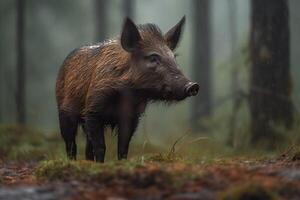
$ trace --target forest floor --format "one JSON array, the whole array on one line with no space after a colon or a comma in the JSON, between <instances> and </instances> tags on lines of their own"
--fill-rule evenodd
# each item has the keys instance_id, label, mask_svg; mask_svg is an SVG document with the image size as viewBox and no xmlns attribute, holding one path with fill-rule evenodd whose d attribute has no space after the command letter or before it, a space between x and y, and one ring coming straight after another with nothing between
<instances>
[{"instance_id":1,"label":"forest floor","mask_svg":"<svg viewBox=\"0 0 300 200\"><path fill-rule=\"evenodd\" d=\"M83 160L71 161L49 155L45 158L46 151L56 154L55 150L62 149L63 145L54 138L48 137L40 143L40 136L30 137L22 134L16 129L6 128L0 131L0 200L27 199L47 200L54 199L66 199L70 200L93 199L123 200L127 199L154 200L166 199L175 200L211 200L215 199L228 200L256 199L254 200L282 199L295 200L300 199L300 150L296 147L292 147L275 156L268 156L263 158L239 156L223 158L187 160L173 152L163 153L155 153L124 161L109 161L104 164L100 164ZM45 146L45 143L52 143L53 146Z\"/></svg>"}]
</instances>

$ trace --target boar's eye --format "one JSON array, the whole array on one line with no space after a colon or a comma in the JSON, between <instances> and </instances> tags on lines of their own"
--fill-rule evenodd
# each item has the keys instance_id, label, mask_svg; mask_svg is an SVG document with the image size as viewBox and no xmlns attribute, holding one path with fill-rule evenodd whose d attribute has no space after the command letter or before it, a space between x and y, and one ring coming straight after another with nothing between
<instances>
[{"instance_id":1,"label":"boar's eye","mask_svg":"<svg viewBox=\"0 0 300 200\"><path fill-rule=\"evenodd\" d=\"M161 59L160 55L159 55L155 53L153 54L152 54L148 56L147 55L147 60L152 64L159 64L161 60Z\"/></svg>"}]
</instances>

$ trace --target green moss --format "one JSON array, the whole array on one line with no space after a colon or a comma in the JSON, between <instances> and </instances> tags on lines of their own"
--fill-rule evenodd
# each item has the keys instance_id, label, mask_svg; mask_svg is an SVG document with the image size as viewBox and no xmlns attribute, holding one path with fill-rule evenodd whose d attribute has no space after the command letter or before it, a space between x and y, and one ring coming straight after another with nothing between
<instances>
[{"instance_id":1,"label":"green moss","mask_svg":"<svg viewBox=\"0 0 300 200\"><path fill-rule=\"evenodd\" d=\"M166 170L164 167L152 168L151 167L142 165L136 162L125 161L117 162L111 162L103 164L87 161L70 161L61 159L59 160L52 160L41 162L39 166L35 169L35 175L38 180L47 181L65 181L74 180L86 182L92 181L95 182L108 184L118 182L133 185L137 187L147 187L155 185L163 187L163 186L167 185L171 186L176 184L175 178L174 174Z\"/></svg>"},{"instance_id":2,"label":"green moss","mask_svg":"<svg viewBox=\"0 0 300 200\"><path fill-rule=\"evenodd\" d=\"M104 164L100 164L95 162L82 160L78 161L71 161L64 159L54 160L44 161L39 164L35 171L35 174L38 179L49 180L67 180L72 179L85 180L96 179L102 176L112 176L117 173L122 171L123 172L130 172L134 169L141 166L141 165L135 162L124 161L116 162L108 162Z\"/></svg>"},{"instance_id":3,"label":"green moss","mask_svg":"<svg viewBox=\"0 0 300 200\"><path fill-rule=\"evenodd\" d=\"M161 162L179 162L195 161L208 162L212 159L220 157L222 158L243 155L250 155L252 158L265 153L261 152L254 152L253 149L248 149L244 150L227 148L219 142L207 139L203 140L195 139L195 136L187 137L183 139L175 146L176 142L180 140L174 136L174 138L164 142L164 147L151 144L150 142L146 143L140 140L134 140L130 146L129 151L129 157L132 158L144 161ZM16 126L0 126L0 159L5 160L30 161L38 161L48 159L55 159L66 158L64 143L59 133L49 134L29 128ZM112 134L106 134L107 152L105 157L106 161L115 161L117 153L117 138ZM84 134L79 133L77 138L78 154L77 159L84 159L84 154L85 138ZM175 141L175 142L170 143L170 141Z\"/></svg>"},{"instance_id":4,"label":"green moss","mask_svg":"<svg viewBox=\"0 0 300 200\"><path fill-rule=\"evenodd\" d=\"M101 168L96 166L97 164L93 162L83 161L70 161L61 159L59 160L54 160L44 161L36 168L35 173L36 177L40 179L49 180L63 180L70 179L71 176L75 179L83 179L87 178L92 174L96 174L100 172Z\"/></svg>"},{"instance_id":5,"label":"green moss","mask_svg":"<svg viewBox=\"0 0 300 200\"><path fill-rule=\"evenodd\" d=\"M276 200L280 199L278 197L275 193L273 193L261 185L256 183L248 183L243 185L231 188L228 190L220 194L220 200L267 200Z\"/></svg>"},{"instance_id":6,"label":"green moss","mask_svg":"<svg viewBox=\"0 0 300 200\"><path fill-rule=\"evenodd\" d=\"M11 125L9 126L0 126L0 159L7 160L31 161L33 160L35 161L44 159L50 157L54 155L61 155L64 149L59 135L53 135L49 136L42 132L25 127Z\"/></svg>"}]
</instances>

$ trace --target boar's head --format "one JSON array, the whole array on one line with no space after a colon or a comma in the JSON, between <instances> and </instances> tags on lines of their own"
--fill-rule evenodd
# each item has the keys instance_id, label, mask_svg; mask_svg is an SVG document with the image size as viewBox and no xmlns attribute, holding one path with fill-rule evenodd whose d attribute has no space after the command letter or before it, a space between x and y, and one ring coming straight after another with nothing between
<instances>
[{"instance_id":1,"label":"boar's head","mask_svg":"<svg viewBox=\"0 0 300 200\"><path fill-rule=\"evenodd\" d=\"M195 96L198 92L199 88L198 84L189 80L182 72L179 68L174 51L178 45L185 21L185 16L178 23L165 34L163 34L157 26L153 24L135 25L128 17L125 21L121 35L120 41L122 48L130 55L130 65L132 73L132 87L138 90L144 91L144 93L148 99L170 101L178 101L190 96Z\"/></svg>"}]
</instances>

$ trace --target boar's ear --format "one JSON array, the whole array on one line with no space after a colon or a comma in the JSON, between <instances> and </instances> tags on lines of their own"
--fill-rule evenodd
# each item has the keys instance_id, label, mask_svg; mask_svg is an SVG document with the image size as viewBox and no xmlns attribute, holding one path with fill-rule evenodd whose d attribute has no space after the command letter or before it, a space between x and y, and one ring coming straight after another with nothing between
<instances>
[{"instance_id":1,"label":"boar's ear","mask_svg":"<svg viewBox=\"0 0 300 200\"><path fill-rule=\"evenodd\" d=\"M171 50L175 50L177 46L180 39L181 34L183 27L185 23L185 16L183 16L181 20L172 28L164 35L165 41L166 39L167 44Z\"/></svg>"},{"instance_id":2,"label":"boar's ear","mask_svg":"<svg viewBox=\"0 0 300 200\"><path fill-rule=\"evenodd\" d=\"M128 51L129 52L133 52L141 39L141 37L138 30L136 26L131 19L127 18L126 18L124 23L123 28L121 35L121 44L124 50Z\"/></svg>"}]
</instances>

